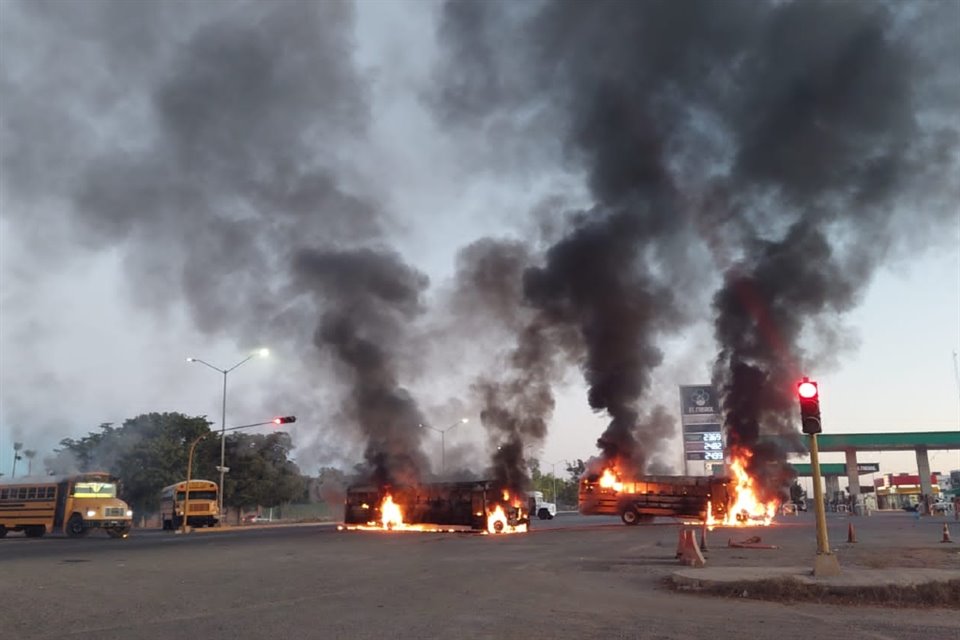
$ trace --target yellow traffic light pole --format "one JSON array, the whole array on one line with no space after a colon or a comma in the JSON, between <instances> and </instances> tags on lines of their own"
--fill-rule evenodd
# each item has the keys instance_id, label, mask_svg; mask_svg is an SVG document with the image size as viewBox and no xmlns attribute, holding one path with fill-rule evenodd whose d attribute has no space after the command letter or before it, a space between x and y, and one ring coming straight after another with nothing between
<instances>
[{"instance_id":1,"label":"yellow traffic light pole","mask_svg":"<svg viewBox=\"0 0 960 640\"><path fill-rule=\"evenodd\" d=\"M823 577L836 576L840 574L840 568L836 557L830 550L826 525L825 508L819 462L819 455L817 441L817 434L810 434L810 446L811 466L816 514L817 552L814 565L813 574L817 577Z\"/></svg>"},{"instance_id":2,"label":"yellow traffic light pole","mask_svg":"<svg viewBox=\"0 0 960 640\"><path fill-rule=\"evenodd\" d=\"M195 450L200 441L207 437L208 434L203 434L193 441L189 447L185 493L183 507L183 517L181 529L182 533L187 533L189 529L187 524L189 511L190 493L190 484L192 477L192 468ZM231 431L270 424L281 425L296 422L296 416L282 416L266 422L261 422L243 425L222 429L221 432ZM220 516L222 522L224 516L221 511ZM173 504L176 505L176 499ZM222 493L220 498L222 501Z\"/></svg>"}]
</instances>

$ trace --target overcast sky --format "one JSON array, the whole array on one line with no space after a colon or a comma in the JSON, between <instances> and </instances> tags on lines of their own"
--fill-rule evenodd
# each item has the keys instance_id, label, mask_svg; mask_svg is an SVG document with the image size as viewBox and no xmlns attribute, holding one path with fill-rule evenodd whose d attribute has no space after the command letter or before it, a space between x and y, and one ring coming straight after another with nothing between
<instances>
[{"instance_id":1,"label":"overcast sky","mask_svg":"<svg viewBox=\"0 0 960 640\"><path fill-rule=\"evenodd\" d=\"M443 69L450 45L439 36L444 7L438 2L305 3L302 11L271 11L272 2L14 2L0 1L0 112L3 167L0 198L0 473L9 474L14 440L47 455L61 438L83 436L102 422L119 423L144 411L178 411L220 422L221 381L217 373L184 360L193 355L221 367L233 366L257 346L271 347L271 358L251 360L229 375L228 425L295 413L296 457L307 473L325 464L348 465L362 457L364 441L344 407L345 379L329 354L313 344L315 326L296 322L314 309L278 272L293 246L370 240L389 247L428 278L420 302L430 310L394 351L400 384L413 393L423 418L442 428L469 417L447 437L448 456L469 466L490 453L472 383L495 367L503 335L485 338L454 305L459 250L480 238L550 238L549 221L592 202L587 169L571 162L554 136L506 119L476 130L445 118L436 103L450 72ZM953 355L960 347L960 216L955 172L949 180L932 186L947 203L948 215L930 218L922 201L895 204L907 225L935 228L887 253L862 285L855 307L836 317L842 336L808 373L820 381L825 433L960 430L960 388ZM679 414L677 385L709 382L717 354L709 300L722 275L719 268L698 270L702 289L678 278L676 295L703 314L659 343L664 353L645 398ZM585 383L575 365L555 384L556 402L545 439L529 452L546 462L591 457L609 418L590 409ZM262 91L294 95L282 110L268 100L240 109L223 60L232 60L238 78L256 77ZM881 473L916 470L912 454L861 455L862 461L881 461ZM960 453L931 453L931 468L941 471L960 468ZM956 98L960 59L946 60L945 96ZM315 191L286 180L281 170L296 160L302 182L337 185ZM670 436L662 448L664 460L680 469L680 437ZM215 238L201 222L213 214L232 231ZM273 55L285 60L262 77L249 70ZM268 208L286 211L281 220L262 227L254 225ZM957 3L943 3L952 33L960 31ZM429 433L423 440L427 456L438 457L437 440ZM217 122L222 110L224 125L191 128L200 117ZM121 197L145 202L136 212L117 204ZM303 224L314 208L335 211ZM223 93L207 104L204 97L210 88ZM957 131L956 102L948 126Z\"/></svg>"}]
</instances>

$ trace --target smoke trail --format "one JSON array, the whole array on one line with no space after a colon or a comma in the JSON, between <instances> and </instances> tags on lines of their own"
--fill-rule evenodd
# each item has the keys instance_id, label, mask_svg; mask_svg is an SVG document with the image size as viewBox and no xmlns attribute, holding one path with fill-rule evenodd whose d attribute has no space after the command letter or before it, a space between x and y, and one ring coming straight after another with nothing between
<instances>
[{"instance_id":1,"label":"smoke trail","mask_svg":"<svg viewBox=\"0 0 960 640\"><path fill-rule=\"evenodd\" d=\"M296 256L294 268L298 278L297 288L326 298L328 306L321 318L315 337L316 345L331 349L352 378L351 392L343 412L357 423L367 442L365 456L372 478L379 484L416 483L427 466L419 445L421 433L417 426L425 420L410 393L399 384L395 362L396 356L390 348L403 342L405 324L422 311L420 297L428 282L426 277L408 266L393 252L362 249L350 251L329 251L305 250Z\"/></svg>"},{"instance_id":2,"label":"smoke trail","mask_svg":"<svg viewBox=\"0 0 960 640\"><path fill-rule=\"evenodd\" d=\"M420 420L415 403L398 383L392 341L404 340L400 324L416 313L416 298L427 283L392 253L356 248L384 244L384 211L367 185L358 196L343 152L363 141L369 117L367 79L353 67L354 8L347 2L232 3L229 12L216 4L90 2L81 7L36 3L4 6L5 18L50 47L55 42L73 53L46 68L30 66L43 56L11 58L3 73L4 190L27 202L53 194L72 205L76 233L65 248L75 250L76 237L95 251L119 247L136 302L161 314L185 300L195 325L204 332L230 336L242 344L268 343L280 356L299 360L305 374L295 381L307 394L281 391L309 403L329 366L304 347L313 336L318 347L334 351L352 381L344 412L349 417L330 426L352 437L359 422L368 461L380 477L410 476L421 461L416 434L400 429ZM4 207L15 214L31 207Z\"/></svg>"},{"instance_id":3,"label":"smoke trail","mask_svg":"<svg viewBox=\"0 0 960 640\"><path fill-rule=\"evenodd\" d=\"M453 304L466 306L460 313L477 314L515 342L496 358L496 370L478 376L472 384L472 391L480 404L481 421L488 433L490 446L493 450L492 475L498 487L520 495L530 487L526 456L530 449L542 444L555 405L552 386L563 371L563 351L575 348L569 337L551 329L523 300L522 275L533 259L528 245L517 241L483 239L465 247L459 253Z\"/></svg>"},{"instance_id":4,"label":"smoke trail","mask_svg":"<svg viewBox=\"0 0 960 640\"><path fill-rule=\"evenodd\" d=\"M830 351L838 349L833 329L804 339L804 331L817 319L836 319L855 307L877 265L901 239L896 220L911 199L931 224L944 213L937 191L922 193L956 165L956 132L949 133L923 114L931 105L921 104L920 61L913 45L895 37L895 16L884 5L795 3L778 8L769 18L764 36L746 64L757 88L752 98L753 119L744 110L731 120L739 147L731 175L740 188L764 191L787 229L778 237L767 227L745 227L744 258L726 274L724 284L714 299L716 337L720 348L713 377L722 394L730 447L752 450L748 468L769 494L784 494L790 478L781 469L786 455L761 435L796 433L795 383L802 374L816 375L819 367L804 354L811 341Z\"/></svg>"},{"instance_id":5,"label":"smoke trail","mask_svg":"<svg viewBox=\"0 0 960 640\"><path fill-rule=\"evenodd\" d=\"M532 144L550 144L541 136L544 120L561 129L570 160L583 166L596 206L572 218L568 233L547 251L545 264L526 273L524 296L554 326L577 327L587 352L582 364L592 407L609 413L612 422L598 443L605 458L631 456L642 467L645 451L670 431L653 432L638 418L661 354L657 345L664 332L680 330L695 312L671 294L685 287L690 299L717 280L714 271L730 269L714 302L719 353L713 376L722 390L731 443L758 450L761 429L792 431L792 379L804 364L801 343L811 320L827 328L820 341L834 339L836 319L853 307L877 264L907 237L953 214L949 203L958 191L950 172L957 166L956 75L944 61L957 59L957 46L940 24L956 19L956 7L939 4L788 2L573 2L559 0L523 10L502 3L453 1L446 5L440 35L449 52L445 71L454 76L437 100L444 121L500 130L502 121L527 122ZM757 468L783 456L766 450L752 458ZM905 226L907 212L921 211L925 224Z\"/></svg>"}]
</instances>

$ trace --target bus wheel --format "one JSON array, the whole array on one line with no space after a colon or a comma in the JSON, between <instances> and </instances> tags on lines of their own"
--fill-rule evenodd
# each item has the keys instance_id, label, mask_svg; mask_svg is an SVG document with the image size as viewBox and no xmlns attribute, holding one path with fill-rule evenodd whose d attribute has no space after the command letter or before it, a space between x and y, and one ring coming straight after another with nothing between
<instances>
[{"instance_id":1,"label":"bus wheel","mask_svg":"<svg viewBox=\"0 0 960 640\"><path fill-rule=\"evenodd\" d=\"M79 514L73 514L68 521L66 529L68 536L73 537L80 537L86 535L87 531L82 518Z\"/></svg>"},{"instance_id":2,"label":"bus wheel","mask_svg":"<svg viewBox=\"0 0 960 640\"><path fill-rule=\"evenodd\" d=\"M7 532L6 526L0 525L0 538L2 538L6 536Z\"/></svg>"},{"instance_id":3,"label":"bus wheel","mask_svg":"<svg viewBox=\"0 0 960 640\"><path fill-rule=\"evenodd\" d=\"M624 523L628 525L637 525L640 519L639 515L635 509L631 507L628 507L623 510L621 514L621 518Z\"/></svg>"},{"instance_id":4,"label":"bus wheel","mask_svg":"<svg viewBox=\"0 0 960 640\"><path fill-rule=\"evenodd\" d=\"M24 532L27 537L36 538L42 537L45 533L45 526L41 525L36 526L31 526L25 527Z\"/></svg>"}]
</instances>

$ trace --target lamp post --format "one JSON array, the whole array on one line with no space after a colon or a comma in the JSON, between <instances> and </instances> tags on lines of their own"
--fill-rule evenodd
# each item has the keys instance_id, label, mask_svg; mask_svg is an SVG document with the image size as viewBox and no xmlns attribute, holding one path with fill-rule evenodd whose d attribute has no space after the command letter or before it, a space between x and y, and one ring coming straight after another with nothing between
<instances>
[{"instance_id":1,"label":"lamp post","mask_svg":"<svg viewBox=\"0 0 960 640\"><path fill-rule=\"evenodd\" d=\"M269 350L264 347L255 351L231 367L226 369L219 368L201 359L193 357L188 357L186 362L203 364L209 368L222 374L223 378L222 408L221 421L221 441L220 464L218 468L219 474L218 509L220 516L217 526L223 526L225 516L223 507L224 491L225 459L225 430L227 379L228 374L255 357L265 357L269 356Z\"/></svg>"},{"instance_id":2,"label":"lamp post","mask_svg":"<svg viewBox=\"0 0 960 640\"><path fill-rule=\"evenodd\" d=\"M19 442L14 442L13 447L14 452L13 465L11 476L11 478L15 478L16 469L17 463L21 458L20 452L23 448L23 443Z\"/></svg>"},{"instance_id":3,"label":"lamp post","mask_svg":"<svg viewBox=\"0 0 960 640\"><path fill-rule=\"evenodd\" d=\"M183 508L183 519L181 529L183 533L187 532L190 496L190 484L192 477L192 468L195 449L199 442L206 438L210 434L202 434L195 439L191 444L189 449L186 479ZM278 425L296 422L296 416L286 416L274 418L270 421L241 425L222 430L221 437L222 441L224 431L231 431L270 424ZM174 499L174 506L176 503L176 499Z\"/></svg>"},{"instance_id":4,"label":"lamp post","mask_svg":"<svg viewBox=\"0 0 960 640\"><path fill-rule=\"evenodd\" d=\"M418 427L432 430L441 434L441 474L445 474L445 433L458 426L461 424L465 424L470 420L467 418L463 418L444 429L440 429L420 423Z\"/></svg>"}]
</instances>

